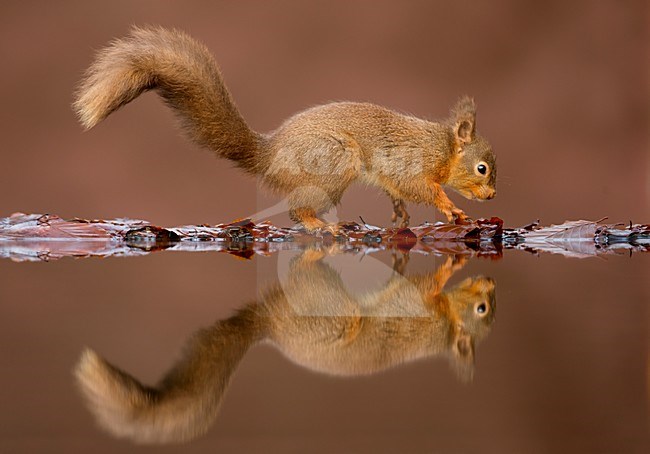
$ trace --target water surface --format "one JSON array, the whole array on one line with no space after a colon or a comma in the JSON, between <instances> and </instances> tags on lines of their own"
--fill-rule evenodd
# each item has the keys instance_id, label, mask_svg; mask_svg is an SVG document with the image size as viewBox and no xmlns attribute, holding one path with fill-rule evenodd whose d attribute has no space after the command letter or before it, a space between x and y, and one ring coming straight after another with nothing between
<instances>
[{"instance_id":1,"label":"water surface","mask_svg":"<svg viewBox=\"0 0 650 454\"><path fill-rule=\"evenodd\" d=\"M156 253L140 257L77 260L66 259L45 263L0 261L1 354L5 365L0 383L0 447L3 452L140 451L149 443L161 443L163 451L206 452L646 452L648 446L648 255L640 254L575 259L507 250L501 260L457 256L379 253L364 255L340 252L336 246L287 251L248 260L217 253Z\"/></svg>"}]
</instances>

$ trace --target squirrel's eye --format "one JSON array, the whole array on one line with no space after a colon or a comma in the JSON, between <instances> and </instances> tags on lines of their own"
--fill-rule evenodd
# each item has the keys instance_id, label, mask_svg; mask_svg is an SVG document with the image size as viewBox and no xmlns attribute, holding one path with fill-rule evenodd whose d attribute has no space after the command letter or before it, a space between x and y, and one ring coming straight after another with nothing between
<instances>
[{"instance_id":1,"label":"squirrel's eye","mask_svg":"<svg viewBox=\"0 0 650 454\"><path fill-rule=\"evenodd\" d=\"M476 170L479 174L484 175L487 173L487 166L485 163L481 162L476 166Z\"/></svg>"},{"instance_id":2,"label":"squirrel's eye","mask_svg":"<svg viewBox=\"0 0 650 454\"><path fill-rule=\"evenodd\" d=\"M486 312L487 308L486 304L484 303L482 303L476 307L476 312L479 314L483 314Z\"/></svg>"}]
</instances>

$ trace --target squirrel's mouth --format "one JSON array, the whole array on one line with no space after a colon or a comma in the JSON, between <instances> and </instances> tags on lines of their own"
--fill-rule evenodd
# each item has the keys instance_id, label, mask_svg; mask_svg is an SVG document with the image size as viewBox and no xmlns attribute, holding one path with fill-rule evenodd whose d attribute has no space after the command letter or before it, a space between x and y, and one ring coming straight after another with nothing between
<instances>
[{"instance_id":1,"label":"squirrel's mouth","mask_svg":"<svg viewBox=\"0 0 650 454\"><path fill-rule=\"evenodd\" d=\"M464 197L471 200L480 201L490 200L496 196L496 189L488 186L482 185L484 186L474 186L454 188L454 190Z\"/></svg>"},{"instance_id":2,"label":"squirrel's mouth","mask_svg":"<svg viewBox=\"0 0 650 454\"><path fill-rule=\"evenodd\" d=\"M493 199L496 195L496 189L486 186L482 186L478 188L470 191L472 194L474 200L483 201Z\"/></svg>"}]
</instances>

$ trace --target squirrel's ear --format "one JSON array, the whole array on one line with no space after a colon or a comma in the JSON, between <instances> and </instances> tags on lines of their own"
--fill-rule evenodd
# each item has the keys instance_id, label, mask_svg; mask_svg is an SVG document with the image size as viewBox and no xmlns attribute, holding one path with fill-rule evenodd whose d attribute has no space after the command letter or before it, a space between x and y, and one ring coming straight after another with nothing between
<instances>
[{"instance_id":1,"label":"squirrel's ear","mask_svg":"<svg viewBox=\"0 0 650 454\"><path fill-rule=\"evenodd\" d=\"M462 144L470 143L475 138L476 112L476 106L473 98L464 95L455 105L451 112L451 118L454 130L455 137L458 142Z\"/></svg>"},{"instance_id":2,"label":"squirrel's ear","mask_svg":"<svg viewBox=\"0 0 650 454\"><path fill-rule=\"evenodd\" d=\"M465 332L462 328L455 337L452 349L453 350L452 367L458 379L465 383L469 382L473 379L474 369L474 346L470 335Z\"/></svg>"}]
</instances>

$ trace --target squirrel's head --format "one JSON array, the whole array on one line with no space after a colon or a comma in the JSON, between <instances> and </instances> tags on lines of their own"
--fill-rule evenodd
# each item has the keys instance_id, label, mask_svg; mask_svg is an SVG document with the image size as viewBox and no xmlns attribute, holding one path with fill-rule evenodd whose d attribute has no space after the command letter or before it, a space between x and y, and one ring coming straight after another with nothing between
<instances>
[{"instance_id":1,"label":"squirrel's head","mask_svg":"<svg viewBox=\"0 0 650 454\"><path fill-rule=\"evenodd\" d=\"M473 375L474 365L474 346L484 339L489 333L495 317L496 308L495 281L489 277L477 276L478 277L467 278L447 293L451 309L452 317L451 356L453 367L459 378L464 381L470 381Z\"/></svg>"},{"instance_id":2,"label":"squirrel's head","mask_svg":"<svg viewBox=\"0 0 650 454\"><path fill-rule=\"evenodd\" d=\"M476 276L466 279L452 289L448 294L453 311L464 328L475 340L480 341L487 335L494 320L496 309L495 286L495 281L488 277Z\"/></svg>"},{"instance_id":3,"label":"squirrel's head","mask_svg":"<svg viewBox=\"0 0 650 454\"><path fill-rule=\"evenodd\" d=\"M465 96L460 99L451 111L449 121L453 134L453 151L455 155L453 159L450 174L446 184L468 199L482 200L491 199L496 196L496 159L488 142L476 133L476 105L472 98Z\"/></svg>"}]
</instances>

